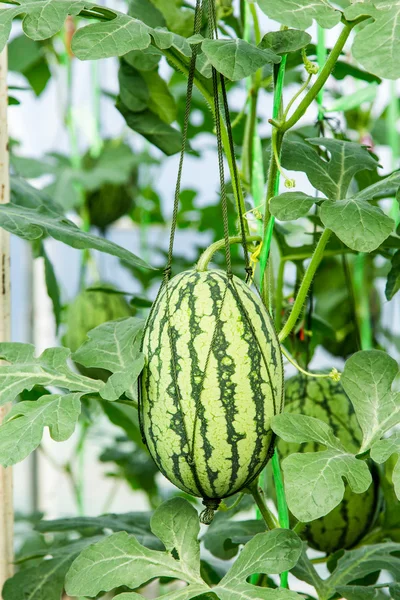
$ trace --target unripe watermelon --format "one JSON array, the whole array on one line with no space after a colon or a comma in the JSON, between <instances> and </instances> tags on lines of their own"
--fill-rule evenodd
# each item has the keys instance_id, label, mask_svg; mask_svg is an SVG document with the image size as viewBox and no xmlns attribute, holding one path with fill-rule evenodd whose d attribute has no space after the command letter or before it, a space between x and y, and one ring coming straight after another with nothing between
<instances>
[{"instance_id":1,"label":"unripe watermelon","mask_svg":"<svg viewBox=\"0 0 400 600\"><path fill-rule=\"evenodd\" d=\"M132 316L132 310L130 306L123 295L119 294L111 293L101 290L84 290L78 294L68 307L66 319L66 331L62 341L64 345L74 352L87 340L87 333L96 327L106 322L126 317ZM107 379L110 373L106 370L94 368L87 369L81 365L75 364L81 373L90 377L98 379ZM116 289L107 283L98 283L96 287L103 288Z\"/></svg>"},{"instance_id":2,"label":"unripe watermelon","mask_svg":"<svg viewBox=\"0 0 400 600\"><path fill-rule=\"evenodd\" d=\"M335 382L330 379L311 378L300 375L288 380L286 384L285 405L285 412L301 414L321 419L331 427L334 433L350 451L356 452L359 450L362 434L354 413L353 407L339 382ZM353 547L370 529L376 510L378 502L378 490L375 481L364 494L355 494L347 484L343 501L333 510L325 516L309 523L304 531L304 535L310 546L325 553L330 554L340 549L347 549ZM294 444L279 440L278 445L279 453L282 459L294 452L318 452L326 448L316 443Z\"/></svg>"},{"instance_id":3,"label":"unripe watermelon","mask_svg":"<svg viewBox=\"0 0 400 600\"><path fill-rule=\"evenodd\" d=\"M86 193L86 202L89 213L90 221L91 225L103 230L120 218L125 215L131 210L133 202L132 186L127 184L123 185L118 185L110 183L106 183L100 189Z\"/></svg>"},{"instance_id":4,"label":"unripe watermelon","mask_svg":"<svg viewBox=\"0 0 400 600\"><path fill-rule=\"evenodd\" d=\"M203 498L206 507L216 508L220 499L231 495L247 486L260 472L268 460L273 449L274 437L270 425L272 417L283 410L283 371L280 348L269 314L260 300L245 283L235 277L229 278L225 272L217 270L203 272L185 271L173 278L162 290L152 310L145 329L143 348L146 362L141 379L140 415L142 430L150 452L159 468L170 481L186 492Z\"/></svg>"}]
</instances>

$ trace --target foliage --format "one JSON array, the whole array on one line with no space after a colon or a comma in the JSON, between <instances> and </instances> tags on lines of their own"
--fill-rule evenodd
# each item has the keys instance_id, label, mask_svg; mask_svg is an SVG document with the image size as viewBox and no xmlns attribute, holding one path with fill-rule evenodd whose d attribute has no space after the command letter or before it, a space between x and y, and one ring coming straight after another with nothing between
<instances>
[{"instance_id":1,"label":"foliage","mask_svg":"<svg viewBox=\"0 0 400 600\"><path fill-rule=\"evenodd\" d=\"M4 0L0 17L0 49L8 42L10 70L19 77L8 101L15 112L29 93L40 97L60 74L68 81L62 118L70 139L70 153L50 152L41 157L21 156L17 140L11 140L11 203L0 205L0 227L30 243L33 256L42 262L59 338L65 344L37 354L32 344L0 343L0 405L15 402L0 429L0 464L7 467L24 459L41 445L45 429L59 443L80 432L75 460L85 448L85 434L103 415L115 428L112 444L102 441L99 456L109 476L143 492L152 512L83 516L78 481L75 485L79 517L37 522L17 558L17 572L3 587L3 600L60 600L65 590L69 595L137 600L147 595L146 585L153 580L157 597L174 600L198 597L287 599L304 597L288 589L287 573L312 586L318 600L400 597L400 460L398 369L399 333L390 312L400 288L399 177L400 150L396 134L400 105L394 89L381 79L397 79L400 73L399 3L380 0L302 0L215 1L218 36L210 34L209 20L214 0L204 1L204 13L195 25L193 0L134 0L114 7L77 0ZM221 215L222 193L215 189L204 199L201 184L218 161L201 162L214 142L219 123L225 156L229 236L240 238L242 212L253 272L247 269L275 323L279 339L264 360L268 367L280 360L280 350L309 378L324 360L328 377L339 379L332 366L341 370L341 383L353 408L344 417L325 419L318 401L298 415L289 410L273 418L272 430L291 449L280 467L276 455L272 462L274 508L264 503L265 480L222 502L208 531L200 530L196 500L166 486L144 442L138 415L138 380L149 356L141 335L158 286L165 278L171 199L159 183L161 170L171 168L166 158L179 153L185 136L195 178L182 190L176 215L179 228L172 272L191 270L204 250L228 235ZM265 432L254 429L253 403L264 419L267 378L254 403L256 368L246 363L254 348L236 350L237 385L248 400L232 409L222 389L231 375L214 352L210 319L206 338L200 330L196 352L216 358L215 380L207 382L195 360L186 369L167 358L163 378L152 377L159 398L173 370L198 387L196 375L212 389L208 418L214 438L203 427L198 434L207 456L207 481L239 470L248 484L248 459L234 465L224 450L225 430L215 424L223 421L232 434L241 418L249 424L236 444L265 439ZM296 532L340 507L346 490L360 501L374 478L382 500L371 530L349 551L342 537L339 551L319 558L330 572L322 579ZM89 148L73 110L74 62L108 58L119 93L95 83ZM185 447L171 436L175 407L155 403L157 415L150 424L157 428L176 475L175 458L194 472ZM79 290L65 290L50 239L80 251ZM114 279L104 285L97 252L108 254L125 270L126 286ZM127 126L122 135L102 139L103 106L119 112ZM155 362L166 356L177 335L168 318L163 337L157 328L153 342ZM110 239L120 217L129 228L135 254ZM243 315L219 309L226 337L241 331ZM231 110L232 138L221 92L218 107L213 96L218 73L223 77ZM244 279L243 254L237 243L231 243L232 272ZM200 326L188 309L177 304L174 325ZM265 338L254 311L246 316L249 328ZM227 255L217 250L209 259L225 271ZM186 97L188 75L195 81L189 118ZM333 48L325 48L323 30L332 30ZM267 32L262 13L276 22ZM318 102L318 121L308 125L314 118L313 101ZM151 317L157 326L159 298ZM381 96L388 97L388 106L378 107ZM208 297L198 301L206 311ZM288 522L286 502L294 518Z\"/></svg>"}]
</instances>

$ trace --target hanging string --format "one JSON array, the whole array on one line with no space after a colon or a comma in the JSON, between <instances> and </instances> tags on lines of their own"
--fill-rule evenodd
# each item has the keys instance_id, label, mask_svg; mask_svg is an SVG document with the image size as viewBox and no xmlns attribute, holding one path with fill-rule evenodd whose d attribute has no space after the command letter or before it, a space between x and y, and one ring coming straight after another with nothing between
<instances>
[{"instance_id":1,"label":"hanging string","mask_svg":"<svg viewBox=\"0 0 400 600\"><path fill-rule=\"evenodd\" d=\"M221 193L221 202L223 214L224 228L225 251L227 258L227 265L231 264L230 251L228 221L228 210L223 161L222 133L221 133L219 89L220 87L223 104L224 114L228 138L229 148L233 166L233 178L232 185L234 186L237 198L241 197L241 187L239 173L236 161L232 127L226 89L225 77L212 68L213 80L213 88L216 128L217 138ZM247 248L247 243L244 224L244 216L242 206L238 202L239 223L240 227L241 241L243 248L247 278L250 278L252 274ZM215 0L210 0L208 13L209 23L209 35L211 39L218 39L218 27L215 4ZM230 272L230 265L226 271Z\"/></svg>"},{"instance_id":2,"label":"hanging string","mask_svg":"<svg viewBox=\"0 0 400 600\"><path fill-rule=\"evenodd\" d=\"M164 270L164 282L168 282L170 278L172 264L174 243L177 224L177 219L179 207L183 166L187 143L188 131L193 92L194 80L196 65L200 44L195 44L192 48L192 54L189 67L187 89L182 137L182 143L175 192L169 246L167 260L167 264ZM203 9L204 0L196 0L194 20L194 35L199 34L201 30Z\"/></svg>"}]
</instances>

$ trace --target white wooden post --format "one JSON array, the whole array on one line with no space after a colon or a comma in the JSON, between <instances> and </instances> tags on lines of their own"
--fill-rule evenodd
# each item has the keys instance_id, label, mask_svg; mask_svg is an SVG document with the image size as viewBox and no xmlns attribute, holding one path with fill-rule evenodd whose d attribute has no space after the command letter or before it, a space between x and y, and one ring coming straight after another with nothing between
<instances>
[{"instance_id":1,"label":"white wooden post","mask_svg":"<svg viewBox=\"0 0 400 600\"><path fill-rule=\"evenodd\" d=\"M0 600L2 599L1 591L5 582L13 573L13 507L12 474L11 468L4 469L0 466ZM7 49L0 54L0 204L9 202L10 193L9 186L9 162L7 115L8 107L7 72ZM10 341L11 318L10 311L10 250L9 235L4 229L0 229L0 342ZM2 406L0 410L0 423L7 413L10 406Z\"/></svg>"}]
</instances>

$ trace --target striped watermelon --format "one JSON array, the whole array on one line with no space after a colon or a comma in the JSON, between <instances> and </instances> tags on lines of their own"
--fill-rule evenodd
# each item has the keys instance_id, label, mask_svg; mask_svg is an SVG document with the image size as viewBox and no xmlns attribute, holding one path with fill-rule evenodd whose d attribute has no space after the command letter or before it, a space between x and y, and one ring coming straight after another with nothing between
<instances>
[{"instance_id":1,"label":"striped watermelon","mask_svg":"<svg viewBox=\"0 0 400 600\"><path fill-rule=\"evenodd\" d=\"M159 468L167 478L179 488L195 496L203 497L206 507L217 508L220 499L231 495L247 486L259 473L267 462L273 448L274 437L269 425L273 416L283 410L283 369L279 344L269 315L262 303L246 284L236 277L230 278L222 270L198 271L185 271L175 277L162 290L154 305L145 329L143 346L146 362L141 379L141 394L140 411L142 430L150 452Z\"/></svg>"},{"instance_id":2,"label":"striped watermelon","mask_svg":"<svg viewBox=\"0 0 400 600\"><path fill-rule=\"evenodd\" d=\"M356 419L353 407L339 382L335 382L330 379L315 379L299 375L288 380L286 384L285 407L285 412L299 413L318 418L330 425L334 433L348 449L354 452L358 451L362 437L361 431ZM371 527L378 503L378 489L374 482L364 494L354 494L347 484L343 501L332 511L327 515L308 524L304 532L305 537L311 547L330 554L340 549L347 549L353 547L368 531ZM293 452L324 451L325 447L316 443L294 444L279 440L278 449L282 459Z\"/></svg>"}]
</instances>

